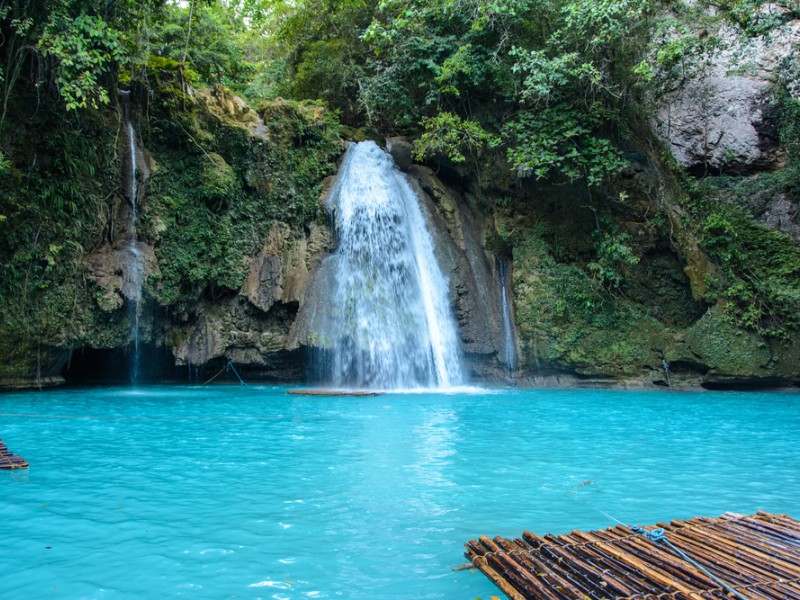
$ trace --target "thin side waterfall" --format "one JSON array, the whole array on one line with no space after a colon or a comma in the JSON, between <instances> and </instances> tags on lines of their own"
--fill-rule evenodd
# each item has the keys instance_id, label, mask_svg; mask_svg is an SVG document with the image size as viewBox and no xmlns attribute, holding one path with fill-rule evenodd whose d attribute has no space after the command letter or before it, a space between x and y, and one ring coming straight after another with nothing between
<instances>
[{"instance_id":1,"label":"thin side waterfall","mask_svg":"<svg viewBox=\"0 0 800 600\"><path fill-rule=\"evenodd\" d=\"M456 329L450 308L447 283L436 261L432 240L415 194L390 157L373 142L363 142L349 147L329 200L333 216L337 249L327 260L332 262L328 312L317 341L324 354L323 378L332 386L378 389L447 388L463 384Z\"/></svg>"},{"instance_id":2,"label":"thin side waterfall","mask_svg":"<svg viewBox=\"0 0 800 600\"><path fill-rule=\"evenodd\" d=\"M127 241L124 248L126 256L123 274L123 295L128 299L130 319L132 324L130 336L132 349L130 369L130 379L133 386L138 382L140 363L140 329L139 325L140 305L145 272L144 256L137 244L137 231L139 192L139 155L131 112L130 91L120 91L122 102L128 146L127 177L122 177L125 181L127 198L130 206L127 228Z\"/></svg>"},{"instance_id":3,"label":"thin side waterfall","mask_svg":"<svg viewBox=\"0 0 800 600\"><path fill-rule=\"evenodd\" d=\"M499 280L501 291L501 297L503 324L504 330L504 355L503 360L509 377L513 377L516 368L517 360L517 352L513 325L511 315L510 302L508 296L507 265L502 258L497 257L498 271Z\"/></svg>"}]
</instances>

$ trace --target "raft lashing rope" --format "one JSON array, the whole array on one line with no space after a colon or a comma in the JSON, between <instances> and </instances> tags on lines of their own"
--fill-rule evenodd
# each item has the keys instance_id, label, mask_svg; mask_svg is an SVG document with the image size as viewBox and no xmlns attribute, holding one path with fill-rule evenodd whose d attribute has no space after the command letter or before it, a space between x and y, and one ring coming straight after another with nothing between
<instances>
[{"instance_id":1,"label":"raft lashing rope","mask_svg":"<svg viewBox=\"0 0 800 600\"><path fill-rule=\"evenodd\" d=\"M641 534L654 543L664 543L682 558L701 571L735 597L741 600L749 600L738 592L727 583L716 576L682 550L671 543L668 538L663 528L656 528L651 530L647 530L637 524L629 528L634 532Z\"/></svg>"},{"instance_id":2,"label":"raft lashing rope","mask_svg":"<svg viewBox=\"0 0 800 600\"><path fill-rule=\"evenodd\" d=\"M29 468L29 463L25 461L22 457L15 455L9 451L6 445L0 439L0 470L11 470Z\"/></svg>"}]
</instances>

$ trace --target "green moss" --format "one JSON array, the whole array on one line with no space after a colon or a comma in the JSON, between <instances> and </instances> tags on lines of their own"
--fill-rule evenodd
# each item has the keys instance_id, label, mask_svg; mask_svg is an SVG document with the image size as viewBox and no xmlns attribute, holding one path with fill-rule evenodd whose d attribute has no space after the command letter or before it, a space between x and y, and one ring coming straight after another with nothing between
<instances>
[{"instance_id":1,"label":"green moss","mask_svg":"<svg viewBox=\"0 0 800 600\"><path fill-rule=\"evenodd\" d=\"M203 163L200 184L198 192L207 207L214 212L219 212L226 208L230 200L238 197L241 193L241 185L239 179L234 171L219 154L213 152L208 155L209 160Z\"/></svg>"},{"instance_id":2,"label":"green moss","mask_svg":"<svg viewBox=\"0 0 800 600\"><path fill-rule=\"evenodd\" d=\"M169 321L190 319L200 301L235 293L245 279L249 259L263 244L263 237L275 221L284 221L297 230L320 216L319 196L324 178L334 172L342 149L334 116L318 107L287 102L271 113L270 133L289 132L262 140L246 128L256 117L252 110L248 123L234 115L212 113L186 91L174 62L154 58L147 64L147 77L130 81L133 118L155 168L144 194L137 231L138 240L153 247L158 267L145 284L145 304L155 302L164 307L158 314ZM131 325L129 312L117 290L98 288L93 282L87 256L109 242L120 182L119 141L120 114L116 109L65 116L58 106L38 105L35 97L14 96L8 111L17 125L0 129L4 166L0 174L0 335L0 377L31 375L31 353L40 348L119 347L128 343Z\"/></svg>"},{"instance_id":3,"label":"green moss","mask_svg":"<svg viewBox=\"0 0 800 600\"><path fill-rule=\"evenodd\" d=\"M164 141L153 137L148 146L158 165L147 190L147 206L142 215L141 230L143 239L154 245L160 272L148 282L148 291L159 303L181 313L186 311L201 297L217 298L240 288L247 273L249 258L263 245L263 237L276 220L298 229L321 216L319 201L323 179L334 172L341 149L337 127L330 114L320 107L284 101L263 104L259 110L266 117L267 137L263 139L254 135L228 110L206 111L199 105L176 111L168 107L153 117L152 128L166 132L178 122L186 131ZM235 105L221 88L213 92L216 104Z\"/></svg>"},{"instance_id":4,"label":"green moss","mask_svg":"<svg viewBox=\"0 0 800 600\"><path fill-rule=\"evenodd\" d=\"M732 194L751 193L753 185L759 185L758 180L735 178L707 178L694 192L688 206L695 217L695 233L703 250L715 261L718 271L708 279L710 293L718 298L728 319L739 327L767 337L787 340L800 329L800 248L788 236L760 225L745 209L726 200ZM773 184L771 178L766 178L766 185Z\"/></svg>"},{"instance_id":5,"label":"green moss","mask_svg":"<svg viewBox=\"0 0 800 600\"><path fill-rule=\"evenodd\" d=\"M528 366L535 369L543 361L585 374L599 374L621 376L639 373L643 365L659 363L654 349L653 338L665 330L661 324L646 315L642 308L619 296L612 295L577 265L558 263L553 257L552 249L545 241L540 227L523 232L514 243L514 300L520 336L525 347Z\"/></svg>"}]
</instances>

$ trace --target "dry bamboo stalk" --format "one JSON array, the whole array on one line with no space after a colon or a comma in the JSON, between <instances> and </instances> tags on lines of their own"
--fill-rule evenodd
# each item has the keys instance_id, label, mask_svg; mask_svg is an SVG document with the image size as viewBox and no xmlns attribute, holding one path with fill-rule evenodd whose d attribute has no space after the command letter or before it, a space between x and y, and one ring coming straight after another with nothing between
<instances>
[{"instance_id":1,"label":"dry bamboo stalk","mask_svg":"<svg viewBox=\"0 0 800 600\"><path fill-rule=\"evenodd\" d=\"M607 577L604 572L588 562L583 560L576 554L571 553L563 547L553 546L546 546L539 551L543 554L548 554L551 558L568 567L572 566L573 570L576 574L585 573L587 578L602 592L608 595L608 592L612 591L617 595L627 595L633 591L620 583L613 577Z\"/></svg>"},{"instance_id":2,"label":"dry bamboo stalk","mask_svg":"<svg viewBox=\"0 0 800 600\"><path fill-rule=\"evenodd\" d=\"M505 569L510 569L514 572L522 574L524 579L528 579L522 573L523 570L518 565L512 564L514 561L507 557L503 549L494 541L485 536L481 536L478 541L490 552L485 556L490 560L496 560L502 563ZM534 581L533 586L540 586L539 581Z\"/></svg>"},{"instance_id":3,"label":"dry bamboo stalk","mask_svg":"<svg viewBox=\"0 0 800 600\"><path fill-rule=\"evenodd\" d=\"M540 573L546 573L554 583L572 597L580 598L591 592L591 587L586 587L579 582L574 581L573 577L568 577L562 565L550 563L543 559L542 555L534 556L508 540L501 538L494 539L507 553L511 557L531 574L538 577Z\"/></svg>"},{"instance_id":4,"label":"dry bamboo stalk","mask_svg":"<svg viewBox=\"0 0 800 600\"><path fill-rule=\"evenodd\" d=\"M792 528L800 532L800 520L797 520L784 513L771 513L764 511L758 511L755 515L745 516L745 518L754 519L772 522L785 522Z\"/></svg>"},{"instance_id":5,"label":"dry bamboo stalk","mask_svg":"<svg viewBox=\"0 0 800 600\"><path fill-rule=\"evenodd\" d=\"M569 596L561 596L556 589L541 582L535 577L531 576L522 569L512 559L502 552L491 553L488 557L490 564L494 563L500 568L507 579L517 590L528 598L533 598L563 600L572 600Z\"/></svg>"},{"instance_id":6,"label":"dry bamboo stalk","mask_svg":"<svg viewBox=\"0 0 800 600\"><path fill-rule=\"evenodd\" d=\"M780 537L785 537L793 541L800 541L800 522L786 515L768 515L766 513L748 517L742 520L742 524L755 528L763 533L774 534Z\"/></svg>"},{"instance_id":7,"label":"dry bamboo stalk","mask_svg":"<svg viewBox=\"0 0 800 600\"><path fill-rule=\"evenodd\" d=\"M491 568L488 563L485 557L479 555L472 563L485 575L505 594L512 600L527 600L526 597L521 594L505 580L505 578Z\"/></svg>"},{"instance_id":8,"label":"dry bamboo stalk","mask_svg":"<svg viewBox=\"0 0 800 600\"><path fill-rule=\"evenodd\" d=\"M611 565L610 568L615 570L617 574L624 578L626 585L637 589L639 594L648 592L657 593L664 592L663 585L660 589L655 587L653 581L642 577L642 573L638 569L627 564L603 549L597 541L581 545L581 550L597 557L605 565Z\"/></svg>"},{"instance_id":9,"label":"dry bamboo stalk","mask_svg":"<svg viewBox=\"0 0 800 600\"><path fill-rule=\"evenodd\" d=\"M784 542L778 540L771 536L761 535L758 537L753 536L753 530L743 525L735 524L731 523L726 530L736 537L736 542L768 553L777 552L781 553L786 559L800 566L800 548L795 552L792 546Z\"/></svg>"},{"instance_id":10,"label":"dry bamboo stalk","mask_svg":"<svg viewBox=\"0 0 800 600\"><path fill-rule=\"evenodd\" d=\"M743 565L731 561L732 556L690 536L685 530L679 535L674 535L671 540L674 546L682 551L702 565L716 576L726 581L730 584L741 585L749 585L754 583L774 581L774 577L770 571L762 569L755 565L742 569Z\"/></svg>"},{"instance_id":11,"label":"dry bamboo stalk","mask_svg":"<svg viewBox=\"0 0 800 600\"><path fill-rule=\"evenodd\" d=\"M786 546L788 548L792 548L796 551L800 551L800 532L795 532L787 521L785 525L753 519L745 519L740 522L740 528L758 536Z\"/></svg>"},{"instance_id":12,"label":"dry bamboo stalk","mask_svg":"<svg viewBox=\"0 0 800 600\"><path fill-rule=\"evenodd\" d=\"M647 585L638 577L639 573L631 570L627 566L620 563L613 558L607 557L593 548L586 546L572 549L573 554L582 558L584 561L600 571L606 579L610 579L614 581L617 586L621 586L626 589L626 594L642 593L642 590L647 590Z\"/></svg>"},{"instance_id":13,"label":"dry bamboo stalk","mask_svg":"<svg viewBox=\"0 0 800 600\"><path fill-rule=\"evenodd\" d=\"M572 598L629 598L633 600L729 600L730 593L667 546L650 542L623 525L587 533L576 531L558 536L537 536L528 531L515 540L481 538L479 542L470 539L466 554L475 565L484 564L526 598L549 600ZM668 524L658 523L666 531L671 544L697 561L741 593L745 591L749 600L783 600L800 597L800 541L800 523L788 516L763 513L747 517L732 512L715 519L699 517L689 520L675 520Z\"/></svg>"},{"instance_id":14,"label":"dry bamboo stalk","mask_svg":"<svg viewBox=\"0 0 800 600\"><path fill-rule=\"evenodd\" d=\"M693 585L699 588L710 588L717 587L717 583L707 575L689 563L684 559L676 556L666 545L652 542L640 535L635 538L627 538L618 542L619 546L629 550L673 576Z\"/></svg>"},{"instance_id":15,"label":"dry bamboo stalk","mask_svg":"<svg viewBox=\"0 0 800 600\"><path fill-rule=\"evenodd\" d=\"M497 537L494 541L503 549L507 556L520 566L527 574L538 579L547 580L551 580L556 589L564 590L561 593L572 598L580 598L581 594L576 591L571 583L563 578L557 571L531 555L520 551L513 543L506 539Z\"/></svg>"},{"instance_id":16,"label":"dry bamboo stalk","mask_svg":"<svg viewBox=\"0 0 800 600\"><path fill-rule=\"evenodd\" d=\"M635 568L641 573L656 582L663 587L681 592L687 595L690 599L697 600L702 600L700 593L696 590L684 585L682 581L677 581L667 574L656 568L650 566L637 558L615 548L613 544L601 542L604 548L610 553L614 554L617 559L630 565Z\"/></svg>"},{"instance_id":17,"label":"dry bamboo stalk","mask_svg":"<svg viewBox=\"0 0 800 600\"><path fill-rule=\"evenodd\" d=\"M528 531L524 531L522 535L523 539L524 539L532 546L537 549L546 543L544 539Z\"/></svg>"},{"instance_id":18,"label":"dry bamboo stalk","mask_svg":"<svg viewBox=\"0 0 800 600\"><path fill-rule=\"evenodd\" d=\"M737 563L741 561L764 569L768 571L780 566L782 572L776 574L790 579L796 576L800 576L800 570L790 562L784 560L781 556L766 553L737 544L729 538L712 534L707 531L703 534L708 539L704 540L693 532L685 531L679 535L689 537L699 542L708 545L708 540L713 540L714 544L707 546L712 550L716 550L719 554L735 558Z\"/></svg>"},{"instance_id":19,"label":"dry bamboo stalk","mask_svg":"<svg viewBox=\"0 0 800 600\"><path fill-rule=\"evenodd\" d=\"M793 528L790 528L788 522L785 527L755 519L746 519L741 522L742 526L758 533L758 534L783 543L793 547L800 547L800 532L796 533Z\"/></svg>"}]
</instances>

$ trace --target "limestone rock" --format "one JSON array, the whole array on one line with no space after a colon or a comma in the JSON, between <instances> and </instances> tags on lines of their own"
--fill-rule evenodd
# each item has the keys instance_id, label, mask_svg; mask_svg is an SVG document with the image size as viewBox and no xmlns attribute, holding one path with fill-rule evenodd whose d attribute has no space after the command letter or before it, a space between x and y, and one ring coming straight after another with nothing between
<instances>
[{"instance_id":1,"label":"limestone rock","mask_svg":"<svg viewBox=\"0 0 800 600\"><path fill-rule=\"evenodd\" d=\"M262 118L246 104L243 99L233 94L222 86L216 85L208 90L195 90L196 95L210 112L235 123L245 128L254 136L265 141L268 137L268 130Z\"/></svg>"},{"instance_id":2,"label":"limestone rock","mask_svg":"<svg viewBox=\"0 0 800 600\"><path fill-rule=\"evenodd\" d=\"M266 241L259 255L252 261L248 275L240 293L263 312L269 311L276 302L291 303L299 303L305 294L309 281L310 270L316 267L322 256L330 246L330 234L325 227L315 224L310 224L307 236L293 236L289 226L279 222L271 228L266 237Z\"/></svg>"},{"instance_id":3,"label":"limestone rock","mask_svg":"<svg viewBox=\"0 0 800 600\"><path fill-rule=\"evenodd\" d=\"M743 206L762 224L771 229L784 233L796 241L800 243L800 199L793 199L785 190L772 187L756 188L751 194L733 194L730 200Z\"/></svg>"},{"instance_id":4,"label":"limestone rock","mask_svg":"<svg viewBox=\"0 0 800 600\"><path fill-rule=\"evenodd\" d=\"M259 312L241 295L221 302L207 304L201 308L197 321L186 330L172 349L177 365L201 366L214 359L222 357L253 366L265 366L268 362L270 354L280 352L286 348L289 328L295 312L282 307L272 311L271 315L266 316Z\"/></svg>"},{"instance_id":5,"label":"limestone rock","mask_svg":"<svg viewBox=\"0 0 800 600\"><path fill-rule=\"evenodd\" d=\"M695 172L720 172L742 174L776 167L782 158L779 146L776 123L770 121L771 109L770 103L771 83L749 77L708 77L703 80L689 83L671 102L660 109L656 130L668 143L675 157L683 167Z\"/></svg>"},{"instance_id":6,"label":"limestone rock","mask_svg":"<svg viewBox=\"0 0 800 600\"><path fill-rule=\"evenodd\" d=\"M412 166L413 162L412 152L413 148L412 144L404 137L391 137L386 139L386 149L392 157L395 163L399 169L406 171Z\"/></svg>"},{"instance_id":7,"label":"limestone rock","mask_svg":"<svg viewBox=\"0 0 800 600\"><path fill-rule=\"evenodd\" d=\"M87 258L92 279L103 292L98 300L99 307L105 311L112 311L122 306L124 300L137 300L141 298L142 289L135 282L143 282L157 270L156 258L152 246L139 241L133 242L121 240L115 244L103 246Z\"/></svg>"},{"instance_id":8,"label":"limestone rock","mask_svg":"<svg viewBox=\"0 0 800 600\"><path fill-rule=\"evenodd\" d=\"M260 369L273 377L302 377L304 366L302 353L292 353L299 345L291 342L290 335L296 320L298 308L315 282L311 276L330 247L331 239L327 227L311 223L305 233L298 233L285 224L277 222L267 233L262 251L252 260L247 278L238 296L213 303L209 302L199 307L197 319L184 329L182 335L174 336L175 340L172 350L178 365L202 366L216 359L225 359L243 365Z\"/></svg>"},{"instance_id":9,"label":"limestone rock","mask_svg":"<svg viewBox=\"0 0 800 600\"><path fill-rule=\"evenodd\" d=\"M722 172L729 174L748 174L761 170L770 170L780 167L784 158L779 143L775 111L771 103L772 88L780 65L800 43L800 24L796 21L786 25L770 37L742 42L731 28L718 33L727 44L727 49L716 57L716 63L661 100L653 127L682 166L695 173Z\"/></svg>"}]
</instances>

